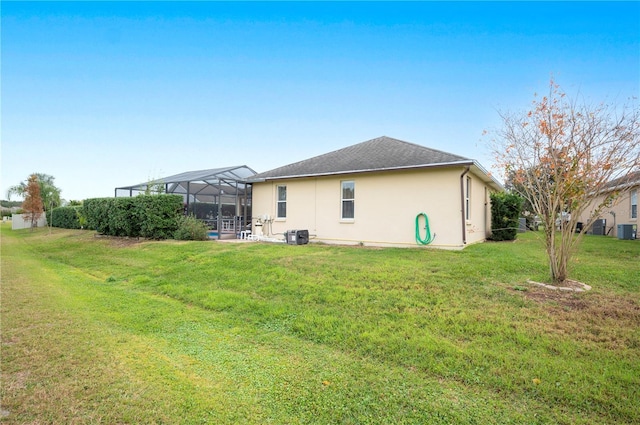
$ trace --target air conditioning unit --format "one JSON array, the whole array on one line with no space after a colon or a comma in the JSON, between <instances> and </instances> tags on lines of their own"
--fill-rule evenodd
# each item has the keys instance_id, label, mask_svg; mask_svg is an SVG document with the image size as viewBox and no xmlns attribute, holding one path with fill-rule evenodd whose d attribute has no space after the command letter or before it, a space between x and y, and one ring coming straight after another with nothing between
<instances>
[{"instance_id":1,"label":"air conditioning unit","mask_svg":"<svg viewBox=\"0 0 640 425\"><path fill-rule=\"evenodd\" d=\"M523 233L527 231L527 229L526 218L521 218L523 217L519 218L518 233Z\"/></svg>"},{"instance_id":2,"label":"air conditioning unit","mask_svg":"<svg viewBox=\"0 0 640 425\"><path fill-rule=\"evenodd\" d=\"M309 243L309 234L308 230L288 230L285 235L287 244L297 245L301 245Z\"/></svg>"},{"instance_id":3,"label":"air conditioning unit","mask_svg":"<svg viewBox=\"0 0 640 425\"><path fill-rule=\"evenodd\" d=\"M597 219L599 220L595 220L593 224L591 229L591 233L594 235L606 235L606 219Z\"/></svg>"},{"instance_id":4,"label":"air conditioning unit","mask_svg":"<svg viewBox=\"0 0 640 425\"><path fill-rule=\"evenodd\" d=\"M634 229L632 224L618 224L617 227L617 233L618 239L629 240L635 239L636 235L636 233Z\"/></svg>"}]
</instances>

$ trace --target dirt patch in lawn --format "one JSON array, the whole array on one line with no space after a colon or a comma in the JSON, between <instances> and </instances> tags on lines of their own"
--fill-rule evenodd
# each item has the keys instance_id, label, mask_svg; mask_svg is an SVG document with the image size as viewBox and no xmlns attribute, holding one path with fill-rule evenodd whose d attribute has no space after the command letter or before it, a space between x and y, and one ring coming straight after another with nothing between
<instances>
[{"instance_id":1,"label":"dirt patch in lawn","mask_svg":"<svg viewBox=\"0 0 640 425\"><path fill-rule=\"evenodd\" d=\"M124 237L109 236L104 235L95 234L95 238L108 241L111 246L122 248L123 247L128 247L142 242L146 239L142 238Z\"/></svg>"},{"instance_id":2,"label":"dirt patch in lawn","mask_svg":"<svg viewBox=\"0 0 640 425\"><path fill-rule=\"evenodd\" d=\"M512 288L512 292L519 292L524 298L547 306L552 309L559 308L566 310L585 310L591 317L612 318L619 320L628 320L636 322L640 325L640 304L634 299L613 294L593 294L582 292L560 291L532 285L523 290L518 291Z\"/></svg>"},{"instance_id":3,"label":"dirt patch in lawn","mask_svg":"<svg viewBox=\"0 0 640 425\"><path fill-rule=\"evenodd\" d=\"M604 293L578 293L553 290L546 288L532 285L523 290L511 290L519 293L522 297L533 302L542 309L537 314L540 319L536 325L542 328L545 333L568 336L574 339L596 344L614 350L640 347L640 336L635 332L631 332L627 330L640 328L640 303L634 299L614 294Z\"/></svg>"},{"instance_id":4,"label":"dirt patch in lawn","mask_svg":"<svg viewBox=\"0 0 640 425\"><path fill-rule=\"evenodd\" d=\"M544 287L530 286L524 291L518 291L525 298L540 303L551 305L555 305L564 308L574 310L581 310L587 308L588 305L581 294L572 292L552 290Z\"/></svg>"}]
</instances>

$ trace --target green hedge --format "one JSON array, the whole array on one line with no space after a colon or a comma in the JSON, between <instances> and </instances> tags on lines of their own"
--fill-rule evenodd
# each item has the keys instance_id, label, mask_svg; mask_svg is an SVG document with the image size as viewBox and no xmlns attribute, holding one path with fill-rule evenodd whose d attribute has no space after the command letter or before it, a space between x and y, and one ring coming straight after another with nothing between
<instances>
[{"instance_id":1,"label":"green hedge","mask_svg":"<svg viewBox=\"0 0 640 425\"><path fill-rule=\"evenodd\" d=\"M178 220L183 210L183 198L179 195L140 195L135 197L125 198L96 198L84 200L83 211L86 218L88 227L95 230L101 234L113 236L143 237L153 239L170 239L178 228Z\"/></svg>"},{"instance_id":2,"label":"green hedge","mask_svg":"<svg viewBox=\"0 0 640 425\"><path fill-rule=\"evenodd\" d=\"M172 238L174 233L178 228L178 219L183 213L183 197L179 195L151 195L147 196L135 197L140 199L141 210L139 210L141 221L141 236L153 239L163 239Z\"/></svg>"},{"instance_id":3,"label":"green hedge","mask_svg":"<svg viewBox=\"0 0 640 425\"><path fill-rule=\"evenodd\" d=\"M87 220L87 226L88 228L96 231L101 234L111 234L110 226L109 213L110 207L114 202L114 198L93 198L91 199L84 200L83 205L83 213Z\"/></svg>"},{"instance_id":4,"label":"green hedge","mask_svg":"<svg viewBox=\"0 0 640 425\"><path fill-rule=\"evenodd\" d=\"M80 219L82 210L82 206L69 206L67 207L62 207L54 208L51 213L51 217L47 217L48 219L50 218L52 227L64 228L71 229L81 229Z\"/></svg>"},{"instance_id":5,"label":"green hedge","mask_svg":"<svg viewBox=\"0 0 640 425\"><path fill-rule=\"evenodd\" d=\"M491 201L491 220L492 234L490 239L496 241L515 240L519 224L519 218L524 199L519 195L515 193L498 192L500 193L492 193L490 197Z\"/></svg>"}]
</instances>

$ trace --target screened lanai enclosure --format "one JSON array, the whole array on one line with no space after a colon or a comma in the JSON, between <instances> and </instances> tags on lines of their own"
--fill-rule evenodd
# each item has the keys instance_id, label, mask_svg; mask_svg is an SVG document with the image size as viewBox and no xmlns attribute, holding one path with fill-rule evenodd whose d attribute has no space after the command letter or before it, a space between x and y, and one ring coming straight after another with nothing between
<instances>
[{"instance_id":1,"label":"screened lanai enclosure","mask_svg":"<svg viewBox=\"0 0 640 425\"><path fill-rule=\"evenodd\" d=\"M247 183L248 179L257 173L246 165L187 172L131 186L119 187L115 189L115 197L162 193L182 195L184 202L185 214L190 214L205 222L211 231L210 235L218 239L238 237L242 233L250 229L251 221L251 185Z\"/></svg>"}]
</instances>

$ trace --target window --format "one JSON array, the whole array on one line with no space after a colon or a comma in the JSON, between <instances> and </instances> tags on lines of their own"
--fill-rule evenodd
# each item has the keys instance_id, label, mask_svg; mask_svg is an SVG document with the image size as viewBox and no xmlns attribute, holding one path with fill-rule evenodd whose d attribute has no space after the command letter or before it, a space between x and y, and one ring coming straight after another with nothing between
<instances>
[{"instance_id":1,"label":"window","mask_svg":"<svg viewBox=\"0 0 640 425\"><path fill-rule=\"evenodd\" d=\"M467 177L466 181L465 200L466 220L470 220L470 206L471 186L471 178Z\"/></svg>"},{"instance_id":2,"label":"window","mask_svg":"<svg viewBox=\"0 0 640 425\"><path fill-rule=\"evenodd\" d=\"M637 190L632 190L630 195L631 209L631 218L633 219L637 219L638 217L638 201Z\"/></svg>"},{"instance_id":3,"label":"window","mask_svg":"<svg viewBox=\"0 0 640 425\"><path fill-rule=\"evenodd\" d=\"M287 199L286 186L277 186L277 218L286 218L286 203Z\"/></svg>"},{"instance_id":4,"label":"window","mask_svg":"<svg viewBox=\"0 0 640 425\"><path fill-rule=\"evenodd\" d=\"M341 210L341 218L344 220L352 220L355 216L354 212L355 206L355 183L352 181L343 181L341 185L341 201L342 205Z\"/></svg>"}]
</instances>

